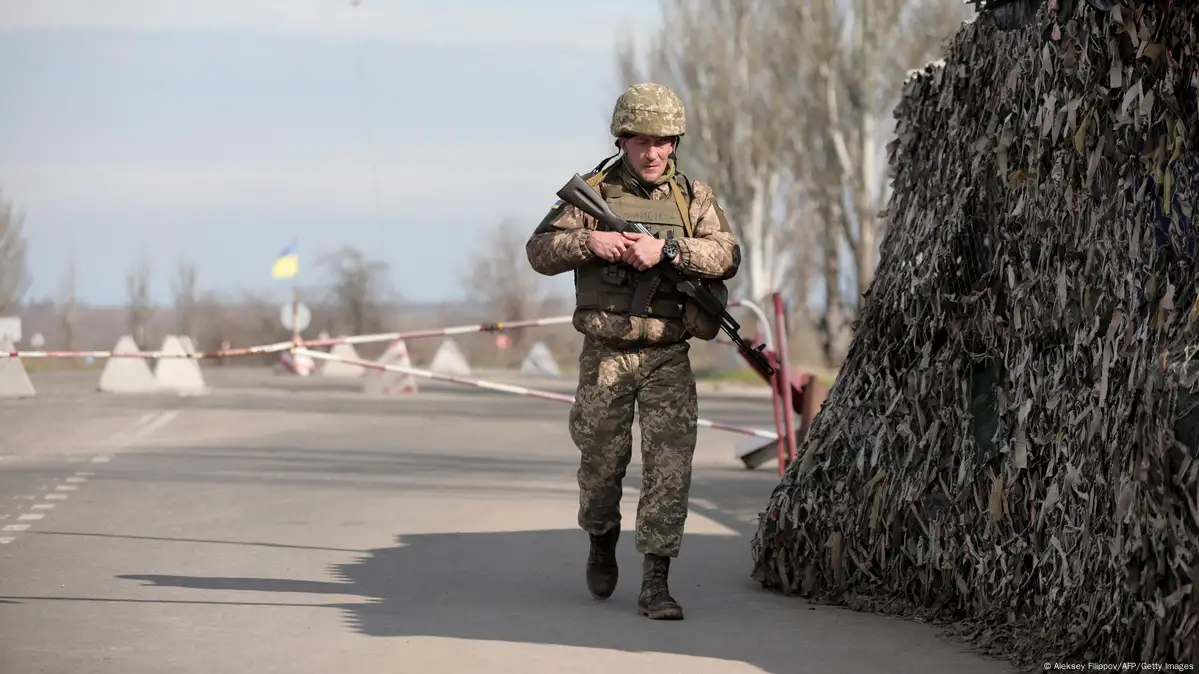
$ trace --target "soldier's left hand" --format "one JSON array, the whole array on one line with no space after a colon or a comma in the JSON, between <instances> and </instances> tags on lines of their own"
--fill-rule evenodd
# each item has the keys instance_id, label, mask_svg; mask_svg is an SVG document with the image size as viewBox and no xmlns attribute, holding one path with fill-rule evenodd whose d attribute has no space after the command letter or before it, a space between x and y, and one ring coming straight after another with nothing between
<instances>
[{"instance_id":1,"label":"soldier's left hand","mask_svg":"<svg viewBox=\"0 0 1199 674\"><path fill-rule=\"evenodd\" d=\"M662 251L665 241L645 234L631 232L633 233L624 233L624 237L633 241L632 245L626 248L622 256L622 260L637 269L643 271L652 267L659 263L662 258Z\"/></svg>"}]
</instances>

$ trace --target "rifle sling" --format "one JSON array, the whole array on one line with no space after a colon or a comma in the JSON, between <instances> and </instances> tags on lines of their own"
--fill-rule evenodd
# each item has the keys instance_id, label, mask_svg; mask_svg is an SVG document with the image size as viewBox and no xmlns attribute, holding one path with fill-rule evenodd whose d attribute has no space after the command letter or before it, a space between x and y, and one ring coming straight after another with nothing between
<instances>
[{"instance_id":1,"label":"rifle sling","mask_svg":"<svg viewBox=\"0 0 1199 674\"><path fill-rule=\"evenodd\" d=\"M629 311L632 316L647 317L649 313L649 308L655 294L663 279L661 271L654 267L645 272L634 291Z\"/></svg>"},{"instance_id":2,"label":"rifle sling","mask_svg":"<svg viewBox=\"0 0 1199 674\"><path fill-rule=\"evenodd\" d=\"M671 192L684 223L684 227L687 237L693 237L694 233L687 200L683 195L676 181L673 178L670 182Z\"/></svg>"}]
</instances>

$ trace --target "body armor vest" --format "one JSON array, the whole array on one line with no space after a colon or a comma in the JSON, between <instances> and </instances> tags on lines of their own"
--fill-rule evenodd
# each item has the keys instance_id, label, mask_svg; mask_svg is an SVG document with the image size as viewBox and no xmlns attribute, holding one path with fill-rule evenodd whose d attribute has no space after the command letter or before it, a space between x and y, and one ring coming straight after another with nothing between
<instances>
[{"instance_id":1,"label":"body armor vest","mask_svg":"<svg viewBox=\"0 0 1199 674\"><path fill-rule=\"evenodd\" d=\"M594 188L598 182L601 196L615 215L627 221L641 223L657 238L665 238L670 235L677 239L691 236L692 232L688 203L674 178L670 182L673 200L653 200L632 195L618 184L602 184L603 174L598 174L587 181ZM629 314L639 287L645 282L645 274L625 263L612 263L602 259L595 259L578 268L575 275L576 295L576 306L581 309L597 309L616 314ZM652 297L646 307L646 316L658 318L682 318L685 298L671 283L660 281L656 289L641 288L641 293L652 292Z\"/></svg>"}]
</instances>

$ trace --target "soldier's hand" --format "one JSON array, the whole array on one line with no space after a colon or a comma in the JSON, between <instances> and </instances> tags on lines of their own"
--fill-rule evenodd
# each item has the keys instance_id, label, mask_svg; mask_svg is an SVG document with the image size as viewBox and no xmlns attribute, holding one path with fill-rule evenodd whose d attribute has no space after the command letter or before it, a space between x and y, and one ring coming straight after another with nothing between
<instances>
[{"instance_id":1,"label":"soldier's hand","mask_svg":"<svg viewBox=\"0 0 1199 674\"><path fill-rule=\"evenodd\" d=\"M621 259L639 270L643 271L654 266L662 260L662 250L666 241L651 236L639 233L626 233L621 234L631 245L623 251Z\"/></svg>"},{"instance_id":2,"label":"soldier's hand","mask_svg":"<svg viewBox=\"0 0 1199 674\"><path fill-rule=\"evenodd\" d=\"M588 234L587 247L600 258L612 262L620 261L625 250L631 246L632 242L628 240L618 232L592 231Z\"/></svg>"}]
</instances>

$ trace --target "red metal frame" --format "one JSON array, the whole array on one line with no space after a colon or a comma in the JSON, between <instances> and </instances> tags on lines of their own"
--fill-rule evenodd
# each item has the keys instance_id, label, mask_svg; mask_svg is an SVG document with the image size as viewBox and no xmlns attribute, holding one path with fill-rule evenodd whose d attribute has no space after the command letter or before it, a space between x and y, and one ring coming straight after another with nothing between
<instances>
[{"instance_id":1,"label":"red metal frame","mask_svg":"<svg viewBox=\"0 0 1199 674\"><path fill-rule=\"evenodd\" d=\"M786 464L795 459L796 451L796 443L794 417L794 403L791 385L785 310L781 294L776 291L773 295L775 322L776 347L779 357L779 367L776 374L783 399L782 404L785 435L786 441L786 458L780 453L780 476L785 469Z\"/></svg>"}]
</instances>

